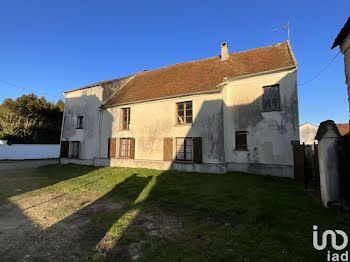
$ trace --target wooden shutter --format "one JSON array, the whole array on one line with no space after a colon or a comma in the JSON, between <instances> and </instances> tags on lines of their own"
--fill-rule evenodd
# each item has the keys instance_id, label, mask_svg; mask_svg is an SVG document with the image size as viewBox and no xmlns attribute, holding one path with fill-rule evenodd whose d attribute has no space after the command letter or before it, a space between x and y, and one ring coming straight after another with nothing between
<instances>
[{"instance_id":1,"label":"wooden shutter","mask_svg":"<svg viewBox=\"0 0 350 262\"><path fill-rule=\"evenodd\" d=\"M166 161L172 161L173 159L173 138L164 138L164 145L163 160Z\"/></svg>"},{"instance_id":2,"label":"wooden shutter","mask_svg":"<svg viewBox=\"0 0 350 262\"><path fill-rule=\"evenodd\" d=\"M202 163L202 137L194 137L193 140L193 162L196 163Z\"/></svg>"},{"instance_id":3,"label":"wooden shutter","mask_svg":"<svg viewBox=\"0 0 350 262\"><path fill-rule=\"evenodd\" d=\"M60 157L64 158L68 158L69 146L69 141L61 141L60 153Z\"/></svg>"},{"instance_id":4,"label":"wooden shutter","mask_svg":"<svg viewBox=\"0 0 350 262\"><path fill-rule=\"evenodd\" d=\"M108 149L108 156L109 158L113 158L116 157L116 138L109 138Z\"/></svg>"},{"instance_id":5,"label":"wooden shutter","mask_svg":"<svg viewBox=\"0 0 350 262\"><path fill-rule=\"evenodd\" d=\"M135 140L134 138L130 138L130 158L133 159L134 159L135 155Z\"/></svg>"}]
</instances>

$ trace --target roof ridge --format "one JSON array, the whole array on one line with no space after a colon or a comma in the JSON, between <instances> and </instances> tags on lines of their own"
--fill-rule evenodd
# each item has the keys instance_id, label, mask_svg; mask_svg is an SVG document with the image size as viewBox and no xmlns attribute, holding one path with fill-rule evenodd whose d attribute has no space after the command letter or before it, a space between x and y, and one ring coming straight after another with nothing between
<instances>
[{"instance_id":1,"label":"roof ridge","mask_svg":"<svg viewBox=\"0 0 350 262\"><path fill-rule=\"evenodd\" d=\"M218 57L220 57L220 55L216 55L218 56L214 56L202 58L199 59L182 62L180 62L173 64L157 68L144 71L142 71L142 73L145 72L145 73L153 71L167 68L173 66L188 63L201 61L211 59ZM235 54L240 53L247 52L259 49L266 48L289 42L288 41L287 39L286 41L280 42L273 44L265 46L258 47L249 49L243 50L238 51L229 53L230 54Z\"/></svg>"}]
</instances>

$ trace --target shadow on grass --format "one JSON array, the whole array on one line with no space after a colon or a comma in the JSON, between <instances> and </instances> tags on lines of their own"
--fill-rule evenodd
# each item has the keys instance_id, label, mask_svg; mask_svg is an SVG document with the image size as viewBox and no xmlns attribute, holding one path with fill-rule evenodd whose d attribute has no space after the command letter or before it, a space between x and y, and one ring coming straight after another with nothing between
<instances>
[{"instance_id":1,"label":"shadow on grass","mask_svg":"<svg viewBox=\"0 0 350 262\"><path fill-rule=\"evenodd\" d=\"M81 166L72 164L62 165L56 165L48 165L42 166L35 168L19 169L1 170L2 173L0 177L0 203L10 197L32 191L52 185L56 184L60 182L85 175L91 172L100 168L101 167L87 166Z\"/></svg>"},{"instance_id":2,"label":"shadow on grass","mask_svg":"<svg viewBox=\"0 0 350 262\"><path fill-rule=\"evenodd\" d=\"M139 258L148 261L211 261L215 260L232 261L235 257L239 261L249 260L254 261L321 261L324 257L324 253L314 251L312 247L312 224L318 224L320 228L339 228L349 232L350 226L349 219L336 211L323 208L321 204L308 196L299 186L289 179L240 173L231 173L223 175L119 168L102 168L90 174L71 179L64 189L71 190L80 185L80 191L90 195L97 190L104 191L99 198L89 204L78 202L79 210L42 231L35 228L28 222L28 227L33 231L28 239L24 233L16 244L17 253L5 257L20 261L29 252L33 259L62 260L66 259L82 261L88 260L107 261L126 261ZM84 166L71 165L73 169L84 169ZM45 176L47 166L42 171ZM157 229L164 232L151 232ZM24 212L17 208L17 212ZM85 188L86 182L90 184ZM33 236L36 241L32 243Z\"/></svg>"}]
</instances>

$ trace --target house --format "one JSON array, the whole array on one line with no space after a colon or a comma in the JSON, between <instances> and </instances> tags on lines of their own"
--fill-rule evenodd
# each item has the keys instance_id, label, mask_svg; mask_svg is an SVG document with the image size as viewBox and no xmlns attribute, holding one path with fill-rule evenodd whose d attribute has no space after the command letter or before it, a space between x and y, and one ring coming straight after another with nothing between
<instances>
[{"instance_id":1,"label":"house","mask_svg":"<svg viewBox=\"0 0 350 262\"><path fill-rule=\"evenodd\" d=\"M104 166L139 167L165 170L172 169L188 171L222 173L233 170L289 177L293 177L293 156L292 143L299 143L298 97L297 92L297 63L293 54L289 41L254 49L230 53L226 42L221 44L221 55L140 72L120 78L101 82L64 92L66 100L62 127L61 148L61 163L75 163Z\"/></svg>"},{"instance_id":2,"label":"house","mask_svg":"<svg viewBox=\"0 0 350 262\"><path fill-rule=\"evenodd\" d=\"M303 143L307 145L313 145L316 141L315 142L315 137L317 132L318 126L316 126L308 122L307 122L299 126L300 139L300 143L303 144Z\"/></svg>"},{"instance_id":3,"label":"house","mask_svg":"<svg viewBox=\"0 0 350 262\"><path fill-rule=\"evenodd\" d=\"M332 49L338 46L340 46L340 50L344 56L345 73L347 88L348 93L349 109L349 124L350 122L350 16L347 21L337 36L331 48Z\"/></svg>"}]
</instances>

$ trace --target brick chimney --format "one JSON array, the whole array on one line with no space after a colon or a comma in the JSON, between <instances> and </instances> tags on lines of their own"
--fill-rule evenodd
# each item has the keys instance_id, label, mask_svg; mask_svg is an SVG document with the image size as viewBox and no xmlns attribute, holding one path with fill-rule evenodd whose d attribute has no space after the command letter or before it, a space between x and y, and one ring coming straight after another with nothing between
<instances>
[{"instance_id":1,"label":"brick chimney","mask_svg":"<svg viewBox=\"0 0 350 262\"><path fill-rule=\"evenodd\" d=\"M227 42L223 42L222 44L221 42L221 61L224 61L228 59L229 57L228 48L228 44Z\"/></svg>"}]
</instances>

